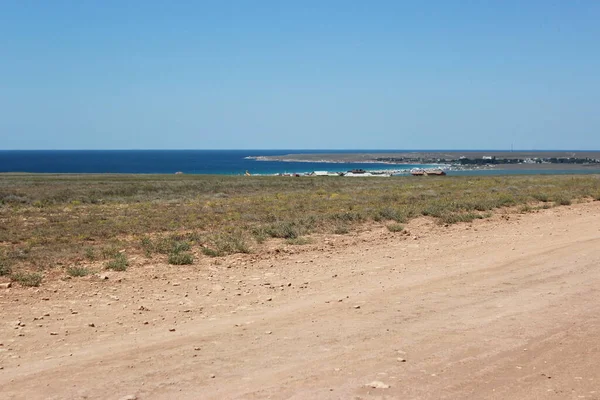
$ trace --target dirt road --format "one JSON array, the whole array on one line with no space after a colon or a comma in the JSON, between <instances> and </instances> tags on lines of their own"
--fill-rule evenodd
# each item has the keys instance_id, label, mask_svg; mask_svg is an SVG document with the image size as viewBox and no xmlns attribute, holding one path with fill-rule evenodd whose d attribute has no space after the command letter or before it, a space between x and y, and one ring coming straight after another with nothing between
<instances>
[{"instance_id":1,"label":"dirt road","mask_svg":"<svg viewBox=\"0 0 600 400\"><path fill-rule=\"evenodd\" d=\"M272 253L231 257L221 261L205 260L197 266L176 267L140 261L126 273L112 273L106 280L95 277L51 282L39 289L0 289L1 322L0 333L0 396L4 399L215 399L231 398L258 399L600 399L600 201L520 215L497 215L490 220L442 228L423 218L408 225L409 235L377 229L331 238L319 238L305 250L292 246L274 246Z\"/></svg>"}]
</instances>

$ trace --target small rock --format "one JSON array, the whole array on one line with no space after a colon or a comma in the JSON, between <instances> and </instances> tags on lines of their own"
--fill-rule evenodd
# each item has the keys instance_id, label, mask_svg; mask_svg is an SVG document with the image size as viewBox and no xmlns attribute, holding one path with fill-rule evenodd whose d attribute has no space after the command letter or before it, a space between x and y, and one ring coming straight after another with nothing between
<instances>
[{"instance_id":1,"label":"small rock","mask_svg":"<svg viewBox=\"0 0 600 400\"><path fill-rule=\"evenodd\" d=\"M267 331L264 333L268 335L272 334L272 331Z\"/></svg>"},{"instance_id":2,"label":"small rock","mask_svg":"<svg viewBox=\"0 0 600 400\"><path fill-rule=\"evenodd\" d=\"M386 389L390 388L390 386L380 381L374 381L366 385L367 386L376 389Z\"/></svg>"},{"instance_id":3,"label":"small rock","mask_svg":"<svg viewBox=\"0 0 600 400\"><path fill-rule=\"evenodd\" d=\"M398 358L396 359L400 362L406 362L406 359L399 357L401 358Z\"/></svg>"},{"instance_id":4,"label":"small rock","mask_svg":"<svg viewBox=\"0 0 600 400\"><path fill-rule=\"evenodd\" d=\"M355 304L354 309L359 309L362 307L360 305L356 305Z\"/></svg>"},{"instance_id":5,"label":"small rock","mask_svg":"<svg viewBox=\"0 0 600 400\"><path fill-rule=\"evenodd\" d=\"M88 326L91 327L95 327L95 324L93 323L89 323Z\"/></svg>"},{"instance_id":6,"label":"small rock","mask_svg":"<svg viewBox=\"0 0 600 400\"><path fill-rule=\"evenodd\" d=\"M201 349L201 347L194 347L195 352L196 351L200 351Z\"/></svg>"},{"instance_id":7,"label":"small rock","mask_svg":"<svg viewBox=\"0 0 600 400\"><path fill-rule=\"evenodd\" d=\"M55 336L59 334L56 332L50 332L50 335Z\"/></svg>"},{"instance_id":8,"label":"small rock","mask_svg":"<svg viewBox=\"0 0 600 400\"><path fill-rule=\"evenodd\" d=\"M211 374L210 377L212 379L213 379L217 376L215 374Z\"/></svg>"},{"instance_id":9,"label":"small rock","mask_svg":"<svg viewBox=\"0 0 600 400\"><path fill-rule=\"evenodd\" d=\"M0 284L0 289L7 289L11 287L12 285L12 283L10 282L6 282L8 283L4 283Z\"/></svg>"},{"instance_id":10,"label":"small rock","mask_svg":"<svg viewBox=\"0 0 600 400\"><path fill-rule=\"evenodd\" d=\"M174 328L170 328L169 331L172 332L176 331L176 329Z\"/></svg>"},{"instance_id":11,"label":"small rock","mask_svg":"<svg viewBox=\"0 0 600 400\"><path fill-rule=\"evenodd\" d=\"M127 395L122 397L118 400L136 400L138 399L136 395Z\"/></svg>"}]
</instances>

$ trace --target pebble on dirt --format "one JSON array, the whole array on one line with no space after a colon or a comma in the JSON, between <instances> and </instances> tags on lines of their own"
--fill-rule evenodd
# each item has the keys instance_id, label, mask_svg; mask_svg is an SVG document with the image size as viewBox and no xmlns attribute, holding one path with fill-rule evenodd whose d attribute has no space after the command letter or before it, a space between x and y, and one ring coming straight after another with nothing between
<instances>
[{"instance_id":1,"label":"pebble on dirt","mask_svg":"<svg viewBox=\"0 0 600 400\"><path fill-rule=\"evenodd\" d=\"M374 381L366 385L367 386L376 389L386 389L390 388L390 386L380 381Z\"/></svg>"}]
</instances>

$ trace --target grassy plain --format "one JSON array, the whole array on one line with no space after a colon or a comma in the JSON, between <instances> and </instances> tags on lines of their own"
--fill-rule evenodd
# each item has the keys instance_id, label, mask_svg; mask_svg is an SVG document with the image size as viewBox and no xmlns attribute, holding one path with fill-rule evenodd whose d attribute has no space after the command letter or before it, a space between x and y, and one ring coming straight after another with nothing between
<instances>
[{"instance_id":1,"label":"grassy plain","mask_svg":"<svg viewBox=\"0 0 600 400\"><path fill-rule=\"evenodd\" d=\"M444 225L489 217L496 209L510 207L516 212L526 212L586 200L600 200L600 175L545 176L345 178L339 177L268 177L132 175L48 175L0 174L0 274L26 285L37 286L46 272L59 270L62 275L75 277L89 274L91 264L114 270L127 270L129 257L134 255L178 265L193 264L198 257L212 257L259 251L264 242L272 238L282 238L287 245L310 243L305 237L313 233L346 234L362 224L374 221L389 226L390 231L402 231L402 224L418 216L431 216Z\"/></svg>"}]
</instances>

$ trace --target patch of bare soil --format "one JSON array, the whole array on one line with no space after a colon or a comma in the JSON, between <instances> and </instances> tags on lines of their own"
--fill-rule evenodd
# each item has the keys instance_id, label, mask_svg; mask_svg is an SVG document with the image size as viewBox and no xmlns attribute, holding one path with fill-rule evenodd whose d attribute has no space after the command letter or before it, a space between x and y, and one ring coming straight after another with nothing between
<instances>
[{"instance_id":1,"label":"patch of bare soil","mask_svg":"<svg viewBox=\"0 0 600 400\"><path fill-rule=\"evenodd\" d=\"M128 272L51 282L38 289L0 289L0 391L2 399L171 399L274 398L373 399L377 398L430 399L600 399L600 201L520 215L499 215L485 221L441 227L424 218L407 225L409 234L373 228L347 236L315 237L312 245L275 247L270 253L229 257L194 266L176 267L137 260Z\"/></svg>"}]
</instances>

